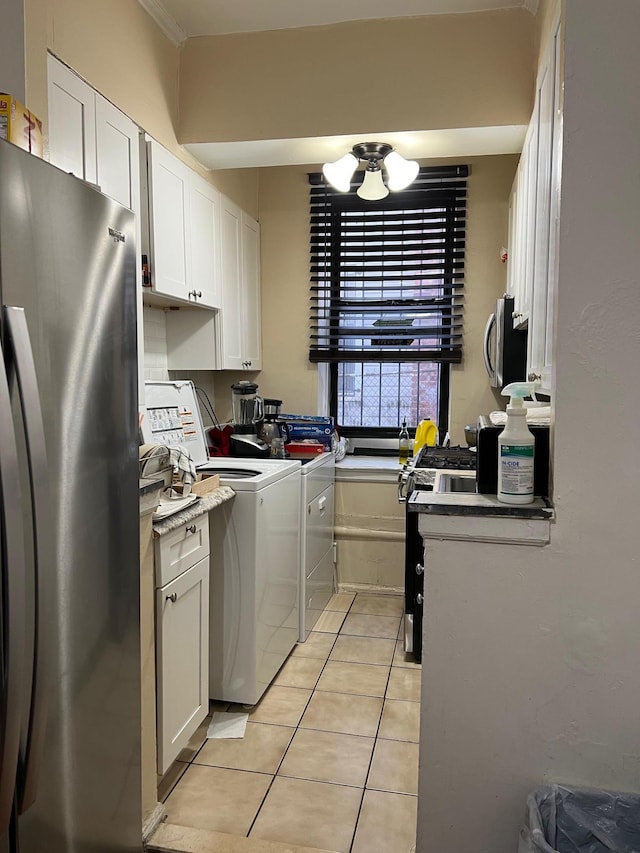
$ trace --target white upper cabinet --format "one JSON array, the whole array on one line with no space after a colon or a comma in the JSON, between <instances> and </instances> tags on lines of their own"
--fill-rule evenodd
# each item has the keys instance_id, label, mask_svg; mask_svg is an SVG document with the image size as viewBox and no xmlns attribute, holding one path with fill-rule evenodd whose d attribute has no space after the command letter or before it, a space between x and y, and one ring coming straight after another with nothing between
<instances>
[{"instance_id":1,"label":"white upper cabinet","mask_svg":"<svg viewBox=\"0 0 640 853\"><path fill-rule=\"evenodd\" d=\"M560 22L555 28L538 77L537 100L539 111L539 130L537 180L536 185L536 217L533 270L533 288L529 326L527 367L529 376L539 381L544 392L551 393L554 340L554 310L557 285L557 237L560 207L561 152L562 132L562 75Z\"/></svg>"},{"instance_id":2,"label":"white upper cabinet","mask_svg":"<svg viewBox=\"0 0 640 853\"><path fill-rule=\"evenodd\" d=\"M221 206L221 242L222 310L218 319L218 369L251 370L260 370L262 366L261 349L260 260L260 232L258 223L227 198L223 196Z\"/></svg>"},{"instance_id":3,"label":"white upper cabinet","mask_svg":"<svg viewBox=\"0 0 640 853\"><path fill-rule=\"evenodd\" d=\"M558 21L538 73L534 108L511 193L509 211L508 290L515 298L513 321L514 328L528 328L527 373L530 379L540 381L542 391L550 394L552 380L554 311L557 276L557 239L560 205L560 175L562 128L562 82L560 21Z\"/></svg>"},{"instance_id":4,"label":"white upper cabinet","mask_svg":"<svg viewBox=\"0 0 640 853\"><path fill-rule=\"evenodd\" d=\"M69 69L53 57L48 54L48 98L50 162L61 169L91 183L97 183L96 160L95 91Z\"/></svg>"},{"instance_id":5,"label":"white upper cabinet","mask_svg":"<svg viewBox=\"0 0 640 853\"><path fill-rule=\"evenodd\" d=\"M197 303L206 307L219 308L221 304L220 259L220 194L213 186L193 173L190 182L189 192L190 212L190 236L191 272L193 287L196 292Z\"/></svg>"},{"instance_id":6,"label":"white upper cabinet","mask_svg":"<svg viewBox=\"0 0 640 853\"><path fill-rule=\"evenodd\" d=\"M220 198L218 191L154 140L147 138L147 155L151 292L172 299L207 308L219 308L221 304L220 283L219 232Z\"/></svg>"},{"instance_id":7,"label":"white upper cabinet","mask_svg":"<svg viewBox=\"0 0 640 853\"><path fill-rule=\"evenodd\" d=\"M243 259L242 242L242 210L224 196L221 205L221 264L223 308L218 323L219 339L218 343L220 364L221 369L240 369L244 368L243 334L242 263Z\"/></svg>"},{"instance_id":8,"label":"white upper cabinet","mask_svg":"<svg viewBox=\"0 0 640 853\"><path fill-rule=\"evenodd\" d=\"M188 168L155 141L147 141L148 184L152 291L165 296L187 300L190 286L189 218L188 181Z\"/></svg>"},{"instance_id":9,"label":"white upper cabinet","mask_svg":"<svg viewBox=\"0 0 640 853\"><path fill-rule=\"evenodd\" d=\"M102 192L138 214L137 219L139 236L140 191L139 156L139 129L130 119L96 92L95 107L96 147L96 178Z\"/></svg>"},{"instance_id":10,"label":"white upper cabinet","mask_svg":"<svg viewBox=\"0 0 640 853\"><path fill-rule=\"evenodd\" d=\"M260 278L260 230L259 223L243 212L242 217L242 313L243 317L242 330L244 368L252 370L262 369Z\"/></svg>"},{"instance_id":11,"label":"white upper cabinet","mask_svg":"<svg viewBox=\"0 0 640 853\"><path fill-rule=\"evenodd\" d=\"M260 240L259 224L229 199L221 195L219 207L219 247L221 294L221 308L214 317L208 312L188 310L171 311L166 316L168 366L170 370L240 370L255 371L261 369Z\"/></svg>"}]
</instances>

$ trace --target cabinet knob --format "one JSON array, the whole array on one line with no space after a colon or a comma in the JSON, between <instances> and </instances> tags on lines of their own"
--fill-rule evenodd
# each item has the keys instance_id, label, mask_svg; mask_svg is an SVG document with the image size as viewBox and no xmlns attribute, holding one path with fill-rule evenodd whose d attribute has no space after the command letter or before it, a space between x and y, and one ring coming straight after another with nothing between
<instances>
[{"instance_id":1,"label":"cabinet knob","mask_svg":"<svg viewBox=\"0 0 640 853\"><path fill-rule=\"evenodd\" d=\"M418 605L422 605L423 603L423 595L420 593L418 593L416 597L416 602Z\"/></svg>"},{"instance_id":2,"label":"cabinet knob","mask_svg":"<svg viewBox=\"0 0 640 853\"><path fill-rule=\"evenodd\" d=\"M512 312L512 318L515 319L521 318L523 315L523 313L521 312L514 312L516 311Z\"/></svg>"},{"instance_id":3,"label":"cabinet knob","mask_svg":"<svg viewBox=\"0 0 640 853\"><path fill-rule=\"evenodd\" d=\"M166 596L165 599L166 601L170 601L174 604L177 600L177 593L173 593L171 594Z\"/></svg>"},{"instance_id":4,"label":"cabinet knob","mask_svg":"<svg viewBox=\"0 0 640 853\"><path fill-rule=\"evenodd\" d=\"M251 360L250 362L249 360L247 363L247 367L248 366L250 367L252 364Z\"/></svg>"},{"instance_id":5,"label":"cabinet knob","mask_svg":"<svg viewBox=\"0 0 640 853\"><path fill-rule=\"evenodd\" d=\"M418 576L423 574L424 570L424 568L422 564L418 563L415 568L416 573Z\"/></svg>"},{"instance_id":6,"label":"cabinet knob","mask_svg":"<svg viewBox=\"0 0 640 853\"><path fill-rule=\"evenodd\" d=\"M195 534L197 529L195 524L186 527L186 532L188 533Z\"/></svg>"},{"instance_id":7,"label":"cabinet knob","mask_svg":"<svg viewBox=\"0 0 640 853\"><path fill-rule=\"evenodd\" d=\"M542 377L541 374L538 374L532 371L528 375L528 380L529 382L533 382L540 381Z\"/></svg>"},{"instance_id":8,"label":"cabinet knob","mask_svg":"<svg viewBox=\"0 0 640 853\"><path fill-rule=\"evenodd\" d=\"M196 294L194 290L194 294L199 298L203 297L202 296L202 293L199 289Z\"/></svg>"}]
</instances>

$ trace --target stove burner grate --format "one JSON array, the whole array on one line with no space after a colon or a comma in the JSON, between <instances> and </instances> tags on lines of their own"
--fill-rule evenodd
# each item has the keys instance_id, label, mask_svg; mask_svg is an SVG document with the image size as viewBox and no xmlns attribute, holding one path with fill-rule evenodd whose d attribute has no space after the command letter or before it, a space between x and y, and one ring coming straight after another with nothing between
<instances>
[{"instance_id":1,"label":"stove burner grate","mask_svg":"<svg viewBox=\"0 0 640 853\"><path fill-rule=\"evenodd\" d=\"M413 467L420 468L476 470L476 453L468 448L460 446L446 447L433 447L425 446L420 450Z\"/></svg>"}]
</instances>

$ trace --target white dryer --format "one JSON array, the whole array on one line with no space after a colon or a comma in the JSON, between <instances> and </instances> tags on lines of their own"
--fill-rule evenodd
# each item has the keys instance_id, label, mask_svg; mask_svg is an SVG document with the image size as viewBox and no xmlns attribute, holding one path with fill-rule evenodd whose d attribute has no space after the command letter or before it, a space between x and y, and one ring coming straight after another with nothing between
<instances>
[{"instance_id":1,"label":"white dryer","mask_svg":"<svg viewBox=\"0 0 640 853\"><path fill-rule=\"evenodd\" d=\"M334 536L334 501L335 457L333 453L326 453L306 462L302 468L300 564L300 626L299 641L304 643L334 592L335 547Z\"/></svg>"}]
</instances>

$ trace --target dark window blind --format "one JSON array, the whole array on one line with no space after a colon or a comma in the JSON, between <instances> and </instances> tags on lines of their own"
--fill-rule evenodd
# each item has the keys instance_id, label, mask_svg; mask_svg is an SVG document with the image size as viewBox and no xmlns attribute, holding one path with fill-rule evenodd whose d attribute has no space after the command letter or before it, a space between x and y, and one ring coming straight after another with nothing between
<instances>
[{"instance_id":1,"label":"dark window blind","mask_svg":"<svg viewBox=\"0 0 640 853\"><path fill-rule=\"evenodd\" d=\"M468 166L444 167L423 167L411 187L375 202L361 200L355 193L362 176L359 172L349 193L340 193L327 184L322 174L310 174L311 310L309 359L313 362L426 361L457 363L462 359L464 260Z\"/></svg>"}]
</instances>

